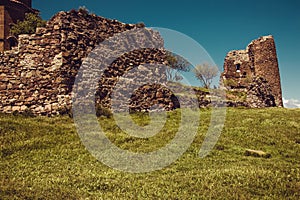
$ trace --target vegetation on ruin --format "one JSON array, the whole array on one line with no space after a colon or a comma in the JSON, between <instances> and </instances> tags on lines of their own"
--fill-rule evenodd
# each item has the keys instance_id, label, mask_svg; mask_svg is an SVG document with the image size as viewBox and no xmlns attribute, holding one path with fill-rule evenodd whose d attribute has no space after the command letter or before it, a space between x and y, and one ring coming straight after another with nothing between
<instances>
[{"instance_id":1,"label":"vegetation on ruin","mask_svg":"<svg viewBox=\"0 0 300 200\"><path fill-rule=\"evenodd\" d=\"M230 101L242 102L246 102L247 96L247 92L245 91L241 91L230 90L226 91L226 99Z\"/></svg>"},{"instance_id":2,"label":"vegetation on ruin","mask_svg":"<svg viewBox=\"0 0 300 200\"><path fill-rule=\"evenodd\" d=\"M252 83L253 82L253 78L251 77L246 77L248 78L238 79L240 80L234 79L227 79L223 80L224 86L228 88L229 89L235 88L239 88L239 85L246 86Z\"/></svg>"},{"instance_id":3,"label":"vegetation on ruin","mask_svg":"<svg viewBox=\"0 0 300 200\"><path fill-rule=\"evenodd\" d=\"M41 18L39 14L32 13L28 13L25 15L25 19L23 21L19 21L15 24L13 24L10 30L10 33L15 36L17 36L21 34L31 34L35 33L37 27L45 27L46 25L46 21Z\"/></svg>"},{"instance_id":4,"label":"vegetation on ruin","mask_svg":"<svg viewBox=\"0 0 300 200\"><path fill-rule=\"evenodd\" d=\"M190 68L191 64L184 58L179 55L169 52L167 52L166 59L166 60L168 63L168 67L166 70L167 79L170 81L178 82L182 80L184 78L179 74L182 72L186 72L190 70Z\"/></svg>"},{"instance_id":5,"label":"vegetation on ruin","mask_svg":"<svg viewBox=\"0 0 300 200\"><path fill-rule=\"evenodd\" d=\"M0 199L144 199L286 199L300 199L300 110L279 108L257 109L228 108L226 122L221 136L212 152L206 157L202 159L198 157L198 153L209 125L210 117L210 109L202 109L200 116L201 121L196 138L186 153L176 162L162 170L143 174L132 174L113 170L95 159L83 146L76 132L72 119L66 116L49 118L45 117L27 117L19 115L0 114L0 123L1 158L0 167ZM115 124L112 118L100 117L99 122L105 129L107 135L113 143L124 149L141 152L157 149L166 144L174 135L178 127L178 111L168 113L168 121L160 134L148 139L134 139L121 132ZM264 158L245 156L244 151L248 149L262 150L271 154L271 158ZM141 125L145 120L145 116L135 115L133 120ZM190 118L199 117L199 114L191 113ZM189 127L184 127L185 131L189 131Z\"/></svg>"}]
</instances>

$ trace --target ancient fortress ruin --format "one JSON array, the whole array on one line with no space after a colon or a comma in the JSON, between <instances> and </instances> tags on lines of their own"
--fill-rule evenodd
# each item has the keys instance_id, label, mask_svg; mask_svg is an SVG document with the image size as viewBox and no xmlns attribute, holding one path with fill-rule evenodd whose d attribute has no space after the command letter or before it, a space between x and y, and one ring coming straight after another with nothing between
<instances>
[{"instance_id":1,"label":"ancient fortress ruin","mask_svg":"<svg viewBox=\"0 0 300 200\"><path fill-rule=\"evenodd\" d=\"M31 35L19 35L18 42L18 46L13 48L0 54L0 112L10 113L13 112L23 112L29 110L35 114L42 115L54 115L69 111L72 106L72 89L76 75L84 59L97 45L115 34L134 29L144 28L144 24L127 24L112 20L89 14L85 10L77 11L73 10L69 12L60 12L54 16L48 22L45 28L37 28L36 33ZM143 50L129 52L118 58L112 63L105 72L104 78L98 82L101 87L97 93L96 101L105 107L109 107L110 88L112 88L118 77L134 67L147 63L156 63L165 64L166 56L166 52L162 49L141 49ZM176 106L176 102L164 97L169 96L171 97L171 93L165 88L158 87L155 91L155 95L151 97L151 101L158 103L167 109ZM142 92L143 98L135 98L141 103L131 102L135 108L145 105L144 98L149 98L148 92L152 88L144 87ZM144 68L144 74L148 75L152 73L151 69Z\"/></svg>"},{"instance_id":2,"label":"ancient fortress ruin","mask_svg":"<svg viewBox=\"0 0 300 200\"><path fill-rule=\"evenodd\" d=\"M226 57L224 63L224 70L222 77L224 83L228 90L242 92L246 92L246 102L249 107L270 107L277 106L282 107L283 105L279 70L274 38L270 35L268 36L264 36L252 41L245 50L234 50L229 52Z\"/></svg>"},{"instance_id":3,"label":"ancient fortress ruin","mask_svg":"<svg viewBox=\"0 0 300 200\"><path fill-rule=\"evenodd\" d=\"M132 30L144 28L144 24L127 24L90 14L83 10L65 12L59 12L48 21L45 28L37 28L36 33L31 35L19 35L16 46L7 45L6 34L0 41L4 50L0 55L0 112L8 113L29 111L37 115L55 115L69 112L72 107L72 90L77 73L83 62L92 50L102 42L116 34ZM223 79L228 90L235 90L247 93L247 101L241 105L252 107L282 106L280 80L274 40L270 35L253 41L246 50L230 52L225 59ZM146 48L125 53L108 66L103 76L98 83L99 88L96 94L96 103L103 107L110 108L110 102L111 90L121 76L132 68L137 67L147 76L156 73L161 74L161 79L165 79L165 72L158 72L142 65L153 63L167 65L167 54L163 47L163 41L159 36L155 37L162 48ZM132 95L132 101L130 105L133 110L146 110L155 103L166 110L170 110L180 107L178 100L170 90L160 85L153 84L140 87L139 91ZM206 106L210 104L210 100L206 97L209 93L195 89L200 106ZM6 5L13 5L10 3L21 3L26 6L26 12L33 11L30 7L31 1L12 1L5 1ZM5 12L7 17L12 12L8 8ZM232 102L227 105L240 105ZM0 26L2 33L5 26ZM149 34L157 34L149 30ZM6 9L4 5L0 9Z\"/></svg>"}]
</instances>

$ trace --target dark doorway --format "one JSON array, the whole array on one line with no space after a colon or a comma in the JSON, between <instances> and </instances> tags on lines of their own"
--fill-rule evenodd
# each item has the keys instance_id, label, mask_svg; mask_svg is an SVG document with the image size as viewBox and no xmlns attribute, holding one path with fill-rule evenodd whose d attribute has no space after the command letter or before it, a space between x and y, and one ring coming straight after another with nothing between
<instances>
[{"instance_id":1,"label":"dark doorway","mask_svg":"<svg viewBox=\"0 0 300 200\"><path fill-rule=\"evenodd\" d=\"M7 39L10 49L14 48L12 47L17 47L18 45L18 40L15 38L17 37L11 36Z\"/></svg>"}]
</instances>

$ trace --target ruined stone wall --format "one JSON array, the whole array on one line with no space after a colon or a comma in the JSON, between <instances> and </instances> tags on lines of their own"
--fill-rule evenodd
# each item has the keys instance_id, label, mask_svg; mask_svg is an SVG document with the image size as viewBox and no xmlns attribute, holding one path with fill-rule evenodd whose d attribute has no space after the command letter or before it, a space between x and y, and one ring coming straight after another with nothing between
<instances>
[{"instance_id":1,"label":"ruined stone wall","mask_svg":"<svg viewBox=\"0 0 300 200\"><path fill-rule=\"evenodd\" d=\"M283 106L282 100L282 96L278 63L276 52L275 43L272 36L263 36L251 42L245 50L238 50L230 51L225 58L224 67L224 71L222 74L222 79L228 90L246 90L248 95L247 100L248 106L253 107ZM263 78L266 81L258 81L257 77ZM265 84L258 85L258 84L263 83ZM269 99L262 99L267 98Z\"/></svg>"},{"instance_id":2,"label":"ruined stone wall","mask_svg":"<svg viewBox=\"0 0 300 200\"><path fill-rule=\"evenodd\" d=\"M166 71L168 53L164 49L164 42L159 33L145 28L143 24L127 24L97 16L82 9L78 11L59 12L48 21L45 28L37 28L36 33L31 35L20 35L18 39L18 46L9 51L0 53L0 112L10 113L15 112L31 112L36 115L54 115L71 112L73 104L74 90L80 87L74 87L75 78L90 84L80 90L83 94L96 95L92 106L111 109L113 91L120 78L127 74L131 76L126 78L124 92L115 93L115 102L119 107L119 111L124 111L128 108L133 111L147 111L154 107L159 109L170 110L181 107L179 100L169 88L164 84L167 80ZM99 72L102 65L90 72L88 67L85 78L78 74L83 67L83 63L90 58L89 54L94 55L97 51L97 47L120 33L131 32L129 31L145 30L145 35L138 37L138 41L143 40L147 43L152 42L158 44L155 48L147 47L126 52L110 63L100 75ZM172 86L181 96L179 97L187 107L197 101L189 95L183 95L187 90L198 99L200 107L207 106L212 102L206 97L208 93L200 89L186 88L176 84ZM97 89L89 94L86 88L93 87L94 82L90 80L97 80ZM144 80L155 75L158 79L149 84ZM124 46L131 45L135 41L130 37L124 42ZM125 90L131 86L138 88L134 92ZM138 69L140 73L134 74L128 73L133 69ZM126 98L126 93L132 94L128 102ZM165 66L157 69L157 65Z\"/></svg>"},{"instance_id":3,"label":"ruined stone wall","mask_svg":"<svg viewBox=\"0 0 300 200\"><path fill-rule=\"evenodd\" d=\"M275 44L274 40L272 36L266 36L252 42L249 46L249 54L251 55L254 68L255 68L255 76L262 77L266 79L268 83L271 87L271 92L274 96L275 100L277 106L283 106L282 97L281 84L280 80L280 76L277 57Z\"/></svg>"},{"instance_id":4,"label":"ruined stone wall","mask_svg":"<svg viewBox=\"0 0 300 200\"><path fill-rule=\"evenodd\" d=\"M54 115L64 112L70 111L72 106L72 91L76 75L84 60L95 47L106 39L116 34L133 29L143 28L143 24L126 24L113 20L106 19L95 15L90 15L85 10L77 11L73 10L69 12L61 12L55 15L47 24L45 28L38 28L35 34L31 35L20 35L18 47L0 54L0 111L5 113L30 111L38 115ZM129 70L147 63L155 63L166 64L166 52L162 49L145 49L136 51L129 52L115 60L106 70L103 78L99 77L98 89L96 96L96 103L100 104L104 107L110 108L110 97L112 89L120 76ZM133 100L129 106L134 110L146 109L151 106L151 102L161 103L162 107L168 109L173 109L176 103L171 100L167 100L173 95L169 92L164 92L160 85L156 85L154 93L161 92L163 96L159 94L156 96L151 94L150 100L147 95L143 95L139 98L140 104ZM142 68L146 77L154 73L154 69ZM150 93L141 87L141 91L136 93L150 94ZM164 72L160 71L155 73L161 74L161 79L165 79ZM157 38L163 47L163 40L157 37ZM147 97L147 101L141 100Z\"/></svg>"},{"instance_id":5,"label":"ruined stone wall","mask_svg":"<svg viewBox=\"0 0 300 200\"><path fill-rule=\"evenodd\" d=\"M224 68L224 74L226 74L226 77L231 78L237 79L241 83L239 84L242 88L242 86L246 86L244 82L242 82L243 79L241 78L252 77L253 75L252 66L250 60L248 52L245 50L235 50L228 53L225 59ZM237 66L239 66L239 70L238 71Z\"/></svg>"}]
</instances>

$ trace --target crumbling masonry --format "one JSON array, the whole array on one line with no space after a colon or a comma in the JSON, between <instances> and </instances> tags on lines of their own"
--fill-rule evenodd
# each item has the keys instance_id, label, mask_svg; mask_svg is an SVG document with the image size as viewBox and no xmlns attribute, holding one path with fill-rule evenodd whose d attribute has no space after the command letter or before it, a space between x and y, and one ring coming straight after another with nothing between
<instances>
[{"instance_id":1,"label":"crumbling masonry","mask_svg":"<svg viewBox=\"0 0 300 200\"><path fill-rule=\"evenodd\" d=\"M18 46L0 54L0 112L8 113L29 111L37 115L55 115L70 111L72 107L72 91L76 75L84 60L94 48L108 38L116 34L145 27L141 24L127 24L90 14L83 10L77 11L73 10L68 12L59 12L48 21L45 28L38 28L35 34L29 35L20 35L18 39ZM247 93L247 101L243 106L254 107L282 106L280 80L274 40L270 35L253 41L245 50L229 52L225 60L223 77L226 87L230 90L243 91ZM150 34L156 35L156 39L162 48L150 49L141 49L136 51L128 52L115 60L107 69L98 84L99 88L96 93L96 104L110 109L110 97L112 89L120 77L129 70L135 67L139 68L145 76L150 76L155 73L160 75L162 80L165 80L165 71L158 72L142 65L153 63L167 65L167 54L163 47L163 41L159 34L149 31ZM131 98L130 108L134 110L148 110L154 103L167 111L180 107L178 100L170 90L159 85L142 85ZM200 106L208 106L210 102L208 93L195 89ZM185 103L189 104L190 99L186 99ZM133 81L128 80L128 84L132 84Z\"/></svg>"},{"instance_id":2,"label":"crumbling masonry","mask_svg":"<svg viewBox=\"0 0 300 200\"><path fill-rule=\"evenodd\" d=\"M283 105L279 70L274 38L271 36L264 36L252 41L245 50L234 50L229 52L225 58L224 69L222 76L224 83L228 90L243 91L247 92L247 105L250 107L268 107L277 106L282 107Z\"/></svg>"},{"instance_id":3,"label":"crumbling masonry","mask_svg":"<svg viewBox=\"0 0 300 200\"><path fill-rule=\"evenodd\" d=\"M5 113L30 111L38 115L54 115L70 111L72 107L72 88L74 84L74 80L83 61L93 49L107 38L119 33L133 29L144 28L143 24L126 24L94 15L90 15L85 10L77 11L73 10L69 12L61 12L57 14L49 20L45 28L37 28L36 33L32 35L20 35L18 47L0 54L0 111ZM160 49L142 49L138 51L128 52L114 61L105 72L105 76L99 81L99 89L96 95L96 103L98 103L103 107L110 108L110 101L111 89L116 83L119 77L127 71L133 68L147 63L166 64L166 51L161 47ZM141 87L140 96L134 101L131 104L133 110L148 109L151 103L159 104L163 108L167 109L172 109L177 106L176 99L172 97L172 93L163 87L156 86L154 90L148 87ZM141 67L140 68L146 76L154 73L152 68ZM157 38L158 42L163 46L163 39ZM164 80L164 72L158 72Z\"/></svg>"}]
</instances>

